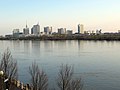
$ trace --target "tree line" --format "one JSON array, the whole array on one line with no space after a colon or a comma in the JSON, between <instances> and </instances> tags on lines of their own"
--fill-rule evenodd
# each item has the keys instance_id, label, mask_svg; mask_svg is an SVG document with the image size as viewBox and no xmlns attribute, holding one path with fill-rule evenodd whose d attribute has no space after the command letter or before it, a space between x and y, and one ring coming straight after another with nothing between
<instances>
[{"instance_id":1,"label":"tree line","mask_svg":"<svg viewBox=\"0 0 120 90\"><path fill-rule=\"evenodd\" d=\"M74 70L73 66L68 65L66 64L67 65L62 64L59 69L58 73L58 77L55 79L57 79L56 82L57 88L53 88L52 90L83 90L83 83L80 77L76 78L72 75L74 75ZM39 67L37 63L35 62L33 62L29 67L29 71L28 71L30 75L30 84L33 88L33 90L50 90L48 86L48 77L46 73L41 69ZM13 79L18 79L18 68L17 61L13 59L12 55L9 49L6 49L4 53L3 52L2 57L0 63L0 71L3 71L4 73L2 77L4 76L5 79L9 78L8 79L8 80ZM0 90L5 90L4 83L4 81L0 80ZM8 83L6 84L10 84L8 86L9 89L7 90L15 90L15 89L12 84ZM0 78L1 80L1 75Z\"/></svg>"}]
</instances>

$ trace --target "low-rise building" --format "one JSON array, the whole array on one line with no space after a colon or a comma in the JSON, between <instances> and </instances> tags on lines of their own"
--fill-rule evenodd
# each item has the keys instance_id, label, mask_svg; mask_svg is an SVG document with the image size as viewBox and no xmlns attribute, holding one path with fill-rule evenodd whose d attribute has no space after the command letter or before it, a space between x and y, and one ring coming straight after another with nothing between
<instances>
[{"instance_id":1,"label":"low-rise building","mask_svg":"<svg viewBox=\"0 0 120 90\"><path fill-rule=\"evenodd\" d=\"M67 34L66 32L67 35L72 35L73 33L73 31L71 30L67 30Z\"/></svg>"},{"instance_id":2,"label":"low-rise building","mask_svg":"<svg viewBox=\"0 0 120 90\"><path fill-rule=\"evenodd\" d=\"M20 34L19 29L14 29L13 32L13 37L15 38L19 38L19 32Z\"/></svg>"},{"instance_id":3,"label":"low-rise building","mask_svg":"<svg viewBox=\"0 0 120 90\"><path fill-rule=\"evenodd\" d=\"M59 28L58 30L58 34L66 34L66 28Z\"/></svg>"},{"instance_id":4,"label":"low-rise building","mask_svg":"<svg viewBox=\"0 0 120 90\"><path fill-rule=\"evenodd\" d=\"M118 30L119 35L120 34L120 30Z\"/></svg>"},{"instance_id":5,"label":"low-rise building","mask_svg":"<svg viewBox=\"0 0 120 90\"><path fill-rule=\"evenodd\" d=\"M44 27L44 33L47 35L52 34L52 27Z\"/></svg>"}]
</instances>

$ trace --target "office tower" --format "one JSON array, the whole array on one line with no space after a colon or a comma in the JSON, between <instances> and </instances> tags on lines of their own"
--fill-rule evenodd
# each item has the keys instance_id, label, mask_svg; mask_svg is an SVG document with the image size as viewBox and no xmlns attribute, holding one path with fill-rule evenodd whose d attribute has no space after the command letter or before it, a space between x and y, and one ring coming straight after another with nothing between
<instances>
[{"instance_id":1,"label":"office tower","mask_svg":"<svg viewBox=\"0 0 120 90\"><path fill-rule=\"evenodd\" d=\"M38 35L40 34L40 25L38 24L36 25L34 25L31 30L31 34Z\"/></svg>"},{"instance_id":2,"label":"office tower","mask_svg":"<svg viewBox=\"0 0 120 90\"><path fill-rule=\"evenodd\" d=\"M83 24L79 24L78 27L78 33L81 34L79 33L84 34L84 25Z\"/></svg>"},{"instance_id":3,"label":"office tower","mask_svg":"<svg viewBox=\"0 0 120 90\"><path fill-rule=\"evenodd\" d=\"M84 34L84 25L82 24L80 24L80 33L83 34Z\"/></svg>"},{"instance_id":4,"label":"office tower","mask_svg":"<svg viewBox=\"0 0 120 90\"><path fill-rule=\"evenodd\" d=\"M66 34L66 28L59 28L58 30L58 34Z\"/></svg>"},{"instance_id":5,"label":"office tower","mask_svg":"<svg viewBox=\"0 0 120 90\"><path fill-rule=\"evenodd\" d=\"M52 27L44 27L44 33L48 35L48 34L52 34Z\"/></svg>"},{"instance_id":6,"label":"office tower","mask_svg":"<svg viewBox=\"0 0 120 90\"><path fill-rule=\"evenodd\" d=\"M78 24L78 34L80 34L80 24Z\"/></svg>"},{"instance_id":7,"label":"office tower","mask_svg":"<svg viewBox=\"0 0 120 90\"><path fill-rule=\"evenodd\" d=\"M29 28L28 28L26 23L26 28L23 29L23 33L24 35L28 35L29 33Z\"/></svg>"}]
</instances>

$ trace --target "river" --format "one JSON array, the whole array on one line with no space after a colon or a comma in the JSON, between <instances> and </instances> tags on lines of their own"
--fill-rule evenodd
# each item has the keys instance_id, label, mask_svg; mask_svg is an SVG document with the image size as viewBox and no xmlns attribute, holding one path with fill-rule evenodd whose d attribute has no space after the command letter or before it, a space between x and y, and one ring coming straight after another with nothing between
<instances>
[{"instance_id":1,"label":"river","mask_svg":"<svg viewBox=\"0 0 120 90\"><path fill-rule=\"evenodd\" d=\"M50 86L55 87L56 80L58 71L61 64L66 64L74 66L74 71L76 76L80 76L82 79L84 83L84 90L120 90L120 42L118 41L83 41L75 40L55 41L30 41L32 40L24 41L25 40L21 41L17 40L15 41L0 41L0 57L2 57L2 54L6 48L9 48L11 52L14 59L17 60L18 64L19 78L21 82L28 83L30 80L28 71L29 69L29 67L35 60L41 69L42 69L46 72L49 78L49 82L54 82L49 85Z\"/></svg>"}]
</instances>

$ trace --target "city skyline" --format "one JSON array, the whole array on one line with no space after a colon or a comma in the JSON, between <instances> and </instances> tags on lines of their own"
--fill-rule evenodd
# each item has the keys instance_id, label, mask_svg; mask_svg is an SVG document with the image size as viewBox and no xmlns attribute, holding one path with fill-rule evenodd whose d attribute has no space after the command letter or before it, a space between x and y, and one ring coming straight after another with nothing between
<instances>
[{"instance_id":1,"label":"city skyline","mask_svg":"<svg viewBox=\"0 0 120 90\"><path fill-rule=\"evenodd\" d=\"M21 32L22 31L26 24L26 20L27 20L27 24L30 29L36 22L39 22L40 23L40 27L42 31L45 26L52 26L53 28L53 32L57 30L59 28L66 28L74 31L75 33L77 30L77 26L79 23L85 25L85 30L92 30L101 29L104 31L109 31L118 32L116 31L120 29L120 23L119 25L120 16L119 18L120 13L119 11L120 5L119 7L120 1L118 0L109 0L109 2L104 0L97 1L95 0L65 0L67 1L62 0L58 1L54 0L48 0L44 1L40 0L19 0L21 1L15 0L9 0L5 1L1 1L0 6L0 12L1 10L0 19L0 35L3 35L11 33L11 31L15 28L19 28Z\"/></svg>"}]
</instances>

